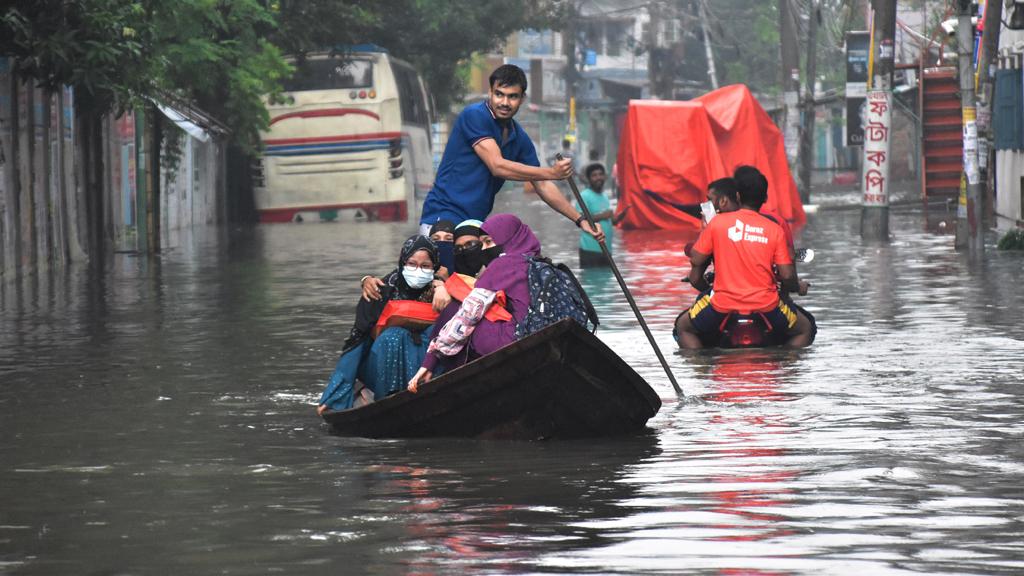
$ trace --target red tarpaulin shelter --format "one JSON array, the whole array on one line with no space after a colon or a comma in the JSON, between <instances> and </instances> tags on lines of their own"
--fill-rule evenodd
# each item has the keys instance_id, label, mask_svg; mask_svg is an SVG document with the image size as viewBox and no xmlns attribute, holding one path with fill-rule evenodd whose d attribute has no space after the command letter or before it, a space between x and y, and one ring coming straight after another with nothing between
<instances>
[{"instance_id":1,"label":"red tarpaulin shelter","mask_svg":"<svg viewBox=\"0 0 1024 576\"><path fill-rule=\"evenodd\" d=\"M729 176L736 167L744 164L756 166L767 177L769 184L767 207L797 226L803 225L806 219L796 186L788 167L782 134L745 85L732 85L709 93L691 101L669 101L635 100L630 102L617 158L620 193L619 210L628 204L632 207L621 224L626 228L680 229L699 226L699 220L672 205L695 205L705 200L708 182Z\"/></svg>"}]
</instances>

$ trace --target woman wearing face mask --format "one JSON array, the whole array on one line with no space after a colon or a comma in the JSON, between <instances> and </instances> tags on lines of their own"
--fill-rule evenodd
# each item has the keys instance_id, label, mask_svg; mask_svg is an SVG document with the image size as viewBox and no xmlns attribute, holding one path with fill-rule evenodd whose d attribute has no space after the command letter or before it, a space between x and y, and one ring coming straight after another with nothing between
<instances>
[{"instance_id":1,"label":"woman wearing face mask","mask_svg":"<svg viewBox=\"0 0 1024 576\"><path fill-rule=\"evenodd\" d=\"M490 238L481 231L482 222L475 220L467 220L462 222L455 228L454 239L455 271L466 276L478 277L483 267L483 237Z\"/></svg>"},{"instance_id":2,"label":"woman wearing face mask","mask_svg":"<svg viewBox=\"0 0 1024 576\"><path fill-rule=\"evenodd\" d=\"M357 379L373 392L376 400L400 390L414 373L425 355L428 342L414 329L398 326L387 328L373 339L373 330L388 302L395 300L411 300L430 303L432 296L432 281L440 265L435 244L428 237L416 235L407 239L402 247L397 269L382 278L379 300L360 299L356 309L356 318L335 369L319 402L318 413L322 414L326 409L341 410L352 407Z\"/></svg>"},{"instance_id":3,"label":"woman wearing face mask","mask_svg":"<svg viewBox=\"0 0 1024 576\"><path fill-rule=\"evenodd\" d=\"M528 264L527 256L540 255L540 242L528 227L512 214L499 214L490 217L482 226L482 232L489 236L482 248L486 269L475 283L475 287L455 310L452 302L435 324L436 335L432 340L419 370L409 382L408 389L415 393L419 385L430 380L439 367L450 370L478 357L488 354L516 340L515 326L524 319L529 309ZM501 293L504 297L506 310L510 313L508 319L495 321L484 316Z\"/></svg>"}]
</instances>

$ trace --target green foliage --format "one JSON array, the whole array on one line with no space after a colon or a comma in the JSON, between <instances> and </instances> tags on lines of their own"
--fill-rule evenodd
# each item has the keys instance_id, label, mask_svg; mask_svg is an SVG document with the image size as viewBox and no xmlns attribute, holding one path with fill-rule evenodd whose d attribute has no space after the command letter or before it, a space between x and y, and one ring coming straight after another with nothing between
<instances>
[{"instance_id":1,"label":"green foliage","mask_svg":"<svg viewBox=\"0 0 1024 576\"><path fill-rule=\"evenodd\" d=\"M0 53L15 56L21 74L51 88L66 84L74 86L86 113L97 114L145 105L150 99L193 101L226 124L234 141L251 152L259 146L259 131L269 121L262 97L280 95L282 79L292 72L283 55L361 43L375 43L415 65L426 78L439 109L444 110L463 93L464 77L459 74L459 64L477 52L493 50L514 30L547 25L561 5L549 0L525 0L513 5L495 0L381 0L372 3L353 0L74 0L15 0L0 16Z\"/></svg>"},{"instance_id":2,"label":"green foliage","mask_svg":"<svg viewBox=\"0 0 1024 576\"><path fill-rule=\"evenodd\" d=\"M557 12L559 4L538 0L526 0L512 4L495 0L381 0L371 4L340 0L283 0L274 7L281 27L272 40L287 53L300 53L369 42L384 47L392 54L413 64L426 79L438 110L447 110L450 104L462 96L466 78L458 72L461 63L476 53L493 50L515 31L549 24Z\"/></svg>"},{"instance_id":3,"label":"green foliage","mask_svg":"<svg viewBox=\"0 0 1024 576\"><path fill-rule=\"evenodd\" d=\"M252 149L258 142L258 131L268 121L260 96L280 91L280 79L290 72L278 48L265 39L277 27L272 14L257 0L134 0L18 0L0 18L0 52L16 57L20 73L50 88L65 84L74 86L86 113L98 114L143 105L150 99L160 100L167 94L198 103L229 125L236 142Z\"/></svg>"},{"instance_id":4,"label":"green foliage","mask_svg":"<svg viewBox=\"0 0 1024 576\"><path fill-rule=\"evenodd\" d=\"M159 90L176 94L183 99L192 100L221 120L232 130L234 140L245 149L254 150L259 146L259 131L270 120L261 99L264 94L280 93L281 79L291 71L278 48L266 39L277 27L272 13L256 0L178 0L171 4L153 0L149 14L154 25L149 30L153 60L162 65L156 85Z\"/></svg>"},{"instance_id":5,"label":"green foliage","mask_svg":"<svg viewBox=\"0 0 1024 576\"><path fill-rule=\"evenodd\" d=\"M1016 228L1011 230L1000 239L997 245L998 249L1003 250L1024 250L1024 229Z\"/></svg>"},{"instance_id":6,"label":"green foliage","mask_svg":"<svg viewBox=\"0 0 1024 576\"><path fill-rule=\"evenodd\" d=\"M17 57L19 73L36 80L41 85L52 89L66 83L78 88L81 100L101 111L117 106L124 107L136 102L138 97L145 92L149 81L143 44L138 37L138 30L145 28L145 15L140 3L117 0L21 0L8 7L0 19L0 53Z\"/></svg>"}]
</instances>

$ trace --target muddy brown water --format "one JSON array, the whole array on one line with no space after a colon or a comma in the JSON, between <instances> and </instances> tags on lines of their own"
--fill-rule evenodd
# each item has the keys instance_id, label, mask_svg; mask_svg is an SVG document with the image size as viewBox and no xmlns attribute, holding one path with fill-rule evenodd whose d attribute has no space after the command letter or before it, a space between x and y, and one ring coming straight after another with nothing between
<instances>
[{"instance_id":1,"label":"muddy brown water","mask_svg":"<svg viewBox=\"0 0 1024 576\"><path fill-rule=\"evenodd\" d=\"M153 260L118 254L99 275L82 268L3 287L0 320L0 574L637 574L1018 574L1024 572L1024 256L990 250L979 263L951 250L952 237L929 233L920 209L894 208L889 245L864 244L858 238L858 210L824 210L812 216L797 244L815 248L818 257L800 270L813 286L803 302L818 318L821 333L810 350L679 354L669 333L674 316L694 295L679 279L686 274L685 233L617 232L615 256L686 395L677 398L608 270L579 273L603 319L599 335L653 385L665 402L646 435L616 440L522 443L457 440L367 440L332 436L313 409L349 327L360 275L388 272L411 225L386 223L273 225L190 242ZM576 265L576 229L522 192L505 192L497 209L518 211L538 232L549 255Z\"/></svg>"}]
</instances>

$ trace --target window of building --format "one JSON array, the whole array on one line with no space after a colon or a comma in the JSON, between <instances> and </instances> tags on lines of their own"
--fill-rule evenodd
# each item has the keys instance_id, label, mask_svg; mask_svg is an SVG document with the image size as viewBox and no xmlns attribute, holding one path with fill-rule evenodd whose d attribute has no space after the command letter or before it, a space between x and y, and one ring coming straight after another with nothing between
<instances>
[{"instance_id":1,"label":"window of building","mask_svg":"<svg viewBox=\"0 0 1024 576\"><path fill-rule=\"evenodd\" d=\"M592 50L599 54L604 54L604 29L603 22L599 21L588 21L585 27L586 49Z\"/></svg>"},{"instance_id":2,"label":"window of building","mask_svg":"<svg viewBox=\"0 0 1024 576\"><path fill-rule=\"evenodd\" d=\"M605 54L609 56L619 56L622 54L625 44L628 30L630 22L625 20L613 20L605 22L605 29L606 47Z\"/></svg>"}]
</instances>

